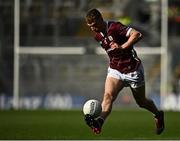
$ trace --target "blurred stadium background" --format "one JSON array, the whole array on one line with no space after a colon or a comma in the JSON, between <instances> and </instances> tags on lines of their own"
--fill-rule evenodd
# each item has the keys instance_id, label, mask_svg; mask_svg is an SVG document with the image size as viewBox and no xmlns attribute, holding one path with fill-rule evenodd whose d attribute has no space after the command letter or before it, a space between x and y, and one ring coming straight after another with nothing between
<instances>
[{"instance_id":1,"label":"blurred stadium background","mask_svg":"<svg viewBox=\"0 0 180 141\"><path fill-rule=\"evenodd\" d=\"M108 60L103 51L92 37L92 34L85 24L84 17L88 9L95 7L101 11L106 20L117 20L127 25L134 27L139 30L144 34L144 39L136 45L137 52L142 60L145 68L146 85L147 97L152 98L158 107L167 110L180 111L180 58L179 54L180 20L180 0L84 0L0 0L0 94L0 110L17 109L34 109L69 110L74 109L81 110L83 103L88 99L96 98L100 100L103 93L104 83L106 75ZM115 102L114 107L119 108L125 107L132 109L136 109L137 107L132 97L131 93L128 89L124 89Z\"/></svg>"},{"instance_id":2,"label":"blurred stadium background","mask_svg":"<svg viewBox=\"0 0 180 141\"><path fill-rule=\"evenodd\" d=\"M179 63L179 51L178 44L180 33L180 13L179 9L180 2L177 0L170 0L167 6L167 1L153 0L143 0L133 1L138 4L132 5L132 0L85 0L29 0L10 0L6 1L0 0L0 5L1 9L0 16L1 23L0 44L0 109L18 108L31 109L42 108L63 109L80 108L85 100L90 98L94 98L98 99L102 96L107 66L107 59L103 51L92 37L91 33L85 24L84 17L87 10L93 7L97 7L103 14L106 20L118 20L139 30L144 34L144 38L141 42L137 44L137 51L143 61L145 67L145 71L147 91L147 96L153 98L158 106L167 109L180 110L179 85L180 70ZM115 106L124 106L134 107L134 102L128 89L124 89L117 100Z\"/></svg>"}]
</instances>

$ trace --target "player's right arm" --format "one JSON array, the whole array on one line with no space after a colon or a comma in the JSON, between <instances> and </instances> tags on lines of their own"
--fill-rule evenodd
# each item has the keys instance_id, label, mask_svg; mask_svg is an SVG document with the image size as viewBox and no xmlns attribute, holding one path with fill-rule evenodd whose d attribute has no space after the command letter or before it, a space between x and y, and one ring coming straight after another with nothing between
<instances>
[{"instance_id":1,"label":"player's right arm","mask_svg":"<svg viewBox=\"0 0 180 141\"><path fill-rule=\"evenodd\" d=\"M121 45L120 45L117 43L113 41L109 44L111 48L115 48L126 49L130 47L131 47L141 39L142 39L142 34L138 31L134 29L131 28L130 30L131 30L127 36L128 36L128 40L124 43Z\"/></svg>"},{"instance_id":2,"label":"player's right arm","mask_svg":"<svg viewBox=\"0 0 180 141\"><path fill-rule=\"evenodd\" d=\"M115 41L113 41L109 44L111 48L115 48L126 49L133 46L136 43L142 38L142 34L138 31L135 29L124 25L118 22L118 23L113 24L114 28L112 29L117 30L114 32L117 32L119 36L118 39L119 37L120 43L122 40L126 41L121 43L123 44L119 44Z\"/></svg>"},{"instance_id":3,"label":"player's right arm","mask_svg":"<svg viewBox=\"0 0 180 141\"><path fill-rule=\"evenodd\" d=\"M124 44L120 45L120 48L125 49L132 46L136 43L141 39L142 39L142 34L138 31L132 28L131 29L129 33L130 34L126 36L128 36L128 39Z\"/></svg>"}]
</instances>

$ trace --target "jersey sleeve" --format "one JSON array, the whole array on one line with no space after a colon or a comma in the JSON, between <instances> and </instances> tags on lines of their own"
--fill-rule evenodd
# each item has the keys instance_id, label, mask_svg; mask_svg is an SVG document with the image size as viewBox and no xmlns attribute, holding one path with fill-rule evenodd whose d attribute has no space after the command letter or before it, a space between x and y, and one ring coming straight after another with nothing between
<instances>
[{"instance_id":1,"label":"jersey sleeve","mask_svg":"<svg viewBox=\"0 0 180 141\"><path fill-rule=\"evenodd\" d=\"M117 30L119 35L121 36L128 37L130 36L130 31L131 33L132 28L124 25L119 22L116 24L116 30Z\"/></svg>"}]
</instances>

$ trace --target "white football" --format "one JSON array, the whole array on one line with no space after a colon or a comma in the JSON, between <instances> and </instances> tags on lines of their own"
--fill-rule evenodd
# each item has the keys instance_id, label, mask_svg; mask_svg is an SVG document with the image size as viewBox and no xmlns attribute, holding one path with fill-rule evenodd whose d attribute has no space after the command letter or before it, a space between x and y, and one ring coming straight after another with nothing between
<instances>
[{"instance_id":1,"label":"white football","mask_svg":"<svg viewBox=\"0 0 180 141\"><path fill-rule=\"evenodd\" d=\"M102 111L101 103L97 100L93 99L89 99L91 100L86 101L83 106L83 111L84 115L89 114L96 118L96 117L100 116L100 115Z\"/></svg>"}]
</instances>

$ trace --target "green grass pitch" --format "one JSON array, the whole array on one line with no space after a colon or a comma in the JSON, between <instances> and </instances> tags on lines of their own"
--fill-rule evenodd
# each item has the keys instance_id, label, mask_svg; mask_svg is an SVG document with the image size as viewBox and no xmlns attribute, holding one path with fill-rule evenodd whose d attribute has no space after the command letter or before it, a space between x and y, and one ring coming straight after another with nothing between
<instances>
[{"instance_id":1,"label":"green grass pitch","mask_svg":"<svg viewBox=\"0 0 180 141\"><path fill-rule=\"evenodd\" d=\"M136 109L138 110L113 110L103 127L103 132L99 135L94 135L90 129L86 125L84 122L83 117L82 111L74 110L62 111L56 110L58 111L52 110L54 111L42 110L29 111L23 110L18 111L10 110L4 111L0 111L0 139L2 140L7 139L12 140L10 139L39 140L91 140L116 140L114 139L121 140L138 140L142 139L147 140L153 139L157 140L174 139L180 139L180 112L165 112L165 118L166 128L164 132L160 135L156 135L154 129L155 129L154 120L152 114L146 111Z\"/></svg>"}]
</instances>

